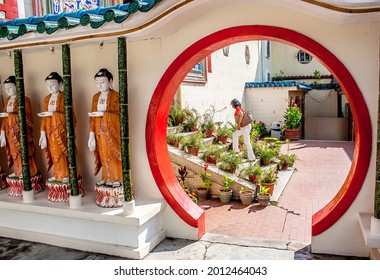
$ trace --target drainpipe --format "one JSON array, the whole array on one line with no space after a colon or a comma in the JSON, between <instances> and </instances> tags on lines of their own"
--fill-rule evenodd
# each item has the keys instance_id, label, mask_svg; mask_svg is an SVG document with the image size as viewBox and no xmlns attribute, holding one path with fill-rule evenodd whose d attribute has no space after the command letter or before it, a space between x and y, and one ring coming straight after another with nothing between
<instances>
[{"instance_id":1,"label":"drainpipe","mask_svg":"<svg viewBox=\"0 0 380 280\"><path fill-rule=\"evenodd\" d=\"M31 184L31 180L29 162L29 155L27 135L26 119L25 108L25 93L24 86L23 67L22 50L14 50L14 61L16 84L16 92L18 111L18 120L19 122L20 136L21 154L23 183L25 192L33 192Z\"/></svg>"},{"instance_id":2,"label":"drainpipe","mask_svg":"<svg viewBox=\"0 0 380 280\"><path fill-rule=\"evenodd\" d=\"M120 127L121 149L122 165L124 193L124 199L123 210L124 214L128 215L134 212L134 202L132 190L132 182L130 164L129 134L129 127L128 104L128 94L127 71L127 58L126 39L123 37L118 37L118 63L119 85L119 95L120 117Z\"/></svg>"},{"instance_id":3,"label":"drainpipe","mask_svg":"<svg viewBox=\"0 0 380 280\"><path fill-rule=\"evenodd\" d=\"M62 47L62 57L63 77L64 99L64 107L66 127L67 141L68 158L69 166L69 173L71 189L71 197L79 196L80 198L79 192L77 174L76 160L75 151L75 138L73 117L72 100L72 92L71 73L71 69L70 48L68 44L64 44Z\"/></svg>"}]
</instances>

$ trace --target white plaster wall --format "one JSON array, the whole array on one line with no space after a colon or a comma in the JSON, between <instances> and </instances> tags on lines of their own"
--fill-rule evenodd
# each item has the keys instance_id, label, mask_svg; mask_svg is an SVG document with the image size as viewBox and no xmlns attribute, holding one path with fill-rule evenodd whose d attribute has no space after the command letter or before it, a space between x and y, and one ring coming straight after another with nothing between
<instances>
[{"instance_id":1,"label":"white plaster wall","mask_svg":"<svg viewBox=\"0 0 380 280\"><path fill-rule=\"evenodd\" d=\"M181 86L182 106L190 108L194 108L202 115L207 109L211 109L210 105L214 105L216 110L227 108L214 115L214 120L224 122L234 122L233 115L234 111L229 104L234 97L243 102L243 97L245 82L256 81L256 72L258 68L260 56L259 41L251 41L249 42L244 42L231 45L229 49L229 53L228 57L224 56L222 49L215 52L211 55L212 72L207 74L207 84L183 83ZM250 63L246 65L245 54L245 46L249 45L250 55Z\"/></svg>"},{"instance_id":2,"label":"white plaster wall","mask_svg":"<svg viewBox=\"0 0 380 280\"><path fill-rule=\"evenodd\" d=\"M201 8L190 10L189 15L185 9L175 11L169 18L174 20L169 23L174 31L161 38L153 39L157 35L146 30L144 38L130 42L128 48L128 72L129 76L130 108L131 161L134 185L137 196L161 197L150 170L146 154L145 126L148 107L153 92L160 78L173 60L191 44L212 33L231 26L263 24L289 28L312 38L324 46L337 56L352 74L363 94L368 107L373 125L377 124L378 88L379 71L377 62L379 47L379 25L374 23L335 23L280 5L257 2L237 1L221 1L220 6L214 5L212 9L202 9L202 5L212 1L195 1L188 5ZM364 243L357 218L357 212L372 212L375 180L375 155L370 161L370 168L360 193L353 204L339 222L323 233L313 238L312 247L315 251L359 255L365 255L369 253ZM82 63L89 63L85 66L73 66L73 73L79 73L79 67L87 72L78 74L79 80L75 78L74 93L89 94L84 102L80 97L75 97L76 110L87 112L90 97L95 91L94 82L90 80L101 65L103 60L111 70L116 69L117 56L112 47L108 52L100 53L100 50L94 53L93 59L83 59L91 56L84 51ZM45 91L43 80L50 71L60 68L60 60L53 59L48 52L43 55L38 53L35 59L25 59L29 65L25 72L28 83L26 90L35 103L42 102ZM80 152L80 166L90 167L92 160L87 149L87 128L84 123L84 128L77 134ZM12 71L4 66L10 67L9 58L2 55L0 59L0 76L3 81ZM183 224L173 232L174 237L189 236L196 238L194 229L187 227ZM179 218L168 208L169 213L164 218L173 225L178 224ZM373 129L373 148L375 150L376 130ZM90 169L80 171L84 174L90 174ZM72 54L79 59L80 52ZM87 116L83 122L87 122Z\"/></svg>"},{"instance_id":3,"label":"white plaster wall","mask_svg":"<svg viewBox=\"0 0 380 280\"><path fill-rule=\"evenodd\" d=\"M357 24L335 24L330 21L324 21L282 6L268 5L257 3L231 5L227 7L215 8L187 23L184 27L163 38L161 48L154 48L155 52L161 51L162 59L162 66L155 65L163 72L170 63L185 49L191 44L205 36L221 29L233 26L249 24L265 24L285 27L307 35L323 45L338 57L353 75L364 95L373 123L377 121L378 69L377 64L373 62L373 57L378 57L378 39L379 25L367 23ZM373 201L375 168L374 163L374 157L372 157L368 174L362 189L354 203L338 223L322 234L313 239L313 248L326 246L332 251L344 254L358 254L367 253L368 249L364 245L356 216L358 211L371 212L374 204L367 201ZM141 75L145 74L146 78L150 80L152 86L156 84L161 74L153 73L149 76L143 71L150 71L151 63L144 66L140 63ZM150 186L153 191L156 187L149 176L140 177L135 175L137 185ZM138 87L136 94L140 96L149 92L153 88L145 83L137 85L135 79L131 85ZM131 42L130 47L137 51L144 45L148 48L152 41ZM142 161L134 166L140 174L147 164ZM143 151L145 147L142 141L133 146L136 150ZM143 119L146 114L141 110L139 118ZM136 59L140 59L146 54L141 52ZM347 240L351 240L351 246L347 246ZM342 234L346 238L339 238ZM375 140L375 130L373 136Z\"/></svg>"},{"instance_id":4,"label":"white plaster wall","mask_svg":"<svg viewBox=\"0 0 380 280\"><path fill-rule=\"evenodd\" d=\"M297 57L298 52L302 49L300 49L292 46L277 42L272 42L272 58L273 76L280 75L280 71L283 71L285 76L300 75L313 75L314 71L317 70L326 75L331 73L320 63L318 59L314 57L310 63L306 64L302 64L298 62Z\"/></svg>"},{"instance_id":5,"label":"white plaster wall","mask_svg":"<svg viewBox=\"0 0 380 280\"><path fill-rule=\"evenodd\" d=\"M283 116L286 109L288 105L289 90L297 90L293 87L280 87L278 88L248 88L245 90L246 110L252 111L253 118L257 121L261 121L265 123L268 131L269 130L273 122L279 122L283 125Z\"/></svg>"}]
</instances>

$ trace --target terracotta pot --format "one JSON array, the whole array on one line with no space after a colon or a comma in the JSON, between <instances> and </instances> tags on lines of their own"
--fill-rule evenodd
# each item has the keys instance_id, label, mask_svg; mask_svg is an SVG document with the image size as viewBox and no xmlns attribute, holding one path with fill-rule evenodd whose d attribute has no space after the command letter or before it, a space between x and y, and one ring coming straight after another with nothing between
<instances>
[{"instance_id":1,"label":"terracotta pot","mask_svg":"<svg viewBox=\"0 0 380 280\"><path fill-rule=\"evenodd\" d=\"M206 130L205 132L205 136L208 138L212 137L213 130Z\"/></svg>"},{"instance_id":2,"label":"terracotta pot","mask_svg":"<svg viewBox=\"0 0 380 280\"><path fill-rule=\"evenodd\" d=\"M271 194L269 195L273 195L274 187L275 187L275 183L262 183L260 184L270 189L269 190L268 192Z\"/></svg>"},{"instance_id":3,"label":"terracotta pot","mask_svg":"<svg viewBox=\"0 0 380 280\"><path fill-rule=\"evenodd\" d=\"M170 145L175 146L173 147L179 148L180 145L180 141L177 139L172 139L170 140L169 141Z\"/></svg>"},{"instance_id":4,"label":"terracotta pot","mask_svg":"<svg viewBox=\"0 0 380 280\"><path fill-rule=\"evenodd\" d=\"M226 144L227 143L227 139L229 139L225 136L218 136L218 142L223 142L221 143Z\"/></svg>"},{"instance_id":5,"label":"terracotta pot","mask_svg":"<svg viewBox=\"0 0 380 280\"><path fill-rule=\"evenodd\" d=\"M282 170L287 170L289 166L288 162L284 162L281 167Z\"/></svg>"},{"instance_id":6,"label":"terracotta pot","mask_svg":"<svg viewBox=\"0 0 380 280\"><path fill-rule=\"evenodd\" d=\"M196 156L198 156L199 150L199 148L197 147L187 147L187 150L189 154Z\"/></svg>"},{"instance_id":7,"label":"terracotta pot","mask_svg":"<svg viewBox=\"0 0 380 280\"><path fill-rule=\"evenodd\" d=\"M270 158L262 158L261 161L262 165L266 166L270 164L271 160Z\"/></svg>"},{"instance_id":8,"label":"terracotta pot","mask_svg":"<svg viewBox=\"0 0 380 280\"><path fill-rule=\"evenodd\" d=\"M270 200L270 196L265 196L258 194L257 197L260 206L267 206L269 204Z\"/></svg>"},{"instance_id":9,"label":"terracotta pot","mask_svg":"<svg viewBox=\"0 0 380 280\"><path fill-rule=\"evenodd\" d=\"M253 183L257 183L257 179L258 179L256 175L249 175L248 177L250 182L251 181Z\"/></svg>"},{"instance_id":10,"label":"terracotta pot","mask_svg":"<svg viewBox=\"0 0 380 280\"><path fill-rule=\"evenodd\" d=\"M284 138L287 139L291 140L295 140L295 141L300 139L300 132L301 132L300 128L293 129L285 128L284 131Z\"/></svg>"},{"instance_id":11,"label":"terracotta pot","mask_svg":"<svg viewBox=\"0 0 380 280\"><path fill-rule=\"evenodd\" d=\"M208 156L207 158L207 162L211 163L216 165L217 163L217 158L214 156Z\"/></svg>"}]
</instances>

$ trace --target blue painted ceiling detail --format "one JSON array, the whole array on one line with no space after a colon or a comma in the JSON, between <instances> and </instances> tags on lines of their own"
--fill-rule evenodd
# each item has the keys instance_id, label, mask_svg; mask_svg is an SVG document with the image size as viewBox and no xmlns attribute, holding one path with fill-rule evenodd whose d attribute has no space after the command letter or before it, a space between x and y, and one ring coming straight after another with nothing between
<instances>
[{"instance_id":1,"label":"blue painted ceiling detail","mask_svg":"<svg viewBox=\"0 0 380 280\"><path fill-rule=\"evenodd\" d=\"M127 19L132 14L139 12L145 13L151 10L157 3L162 2L162 0L134 0L127 4L121 4L109 7L99 7L94 9L86 10L83 9L76 12L63 12L57 15L48 14L41 17L32 16L28 18L17 18L13 20L0 20L0 43L2 38L13 40L28 33L33 32L51 34L60 29L64 29L68 30L77 26L83 26L90 25L92 29L96 29L108 22L114 21L116 23L121 23Z\"/></svg>"}]
</instances>

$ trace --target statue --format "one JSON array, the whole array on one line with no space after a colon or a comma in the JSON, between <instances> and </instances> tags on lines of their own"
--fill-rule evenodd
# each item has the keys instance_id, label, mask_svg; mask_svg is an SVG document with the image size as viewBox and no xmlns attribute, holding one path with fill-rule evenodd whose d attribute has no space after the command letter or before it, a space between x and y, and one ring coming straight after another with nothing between
<instances>
[{"instance_id":1,"label":"statue","mask_svg":"<svg viewBox=\"0 0 380 280\"><path fill-rule=\"evenodd\" d=\"M46 151L47 159L47 168L48 172L53 166L53 176L48 179L47 186L50 191L47 198L52 201L59 202L68 201L68 190L70 189L69 178L69 167L67 145L66 125L64 107L64 93L60 90L63 81L62 77L56 72L53 72L46 77L45 81L49 94L44 98L43 112L37 114L42 118L41 131L39 142L40 147ZM77 184L80 185L82 179L80 179ZM80 192L83 196L83 191L81 188ZM75 124L75 114L74 116L74 126ZM79 177L79 171L77 176Z\"/></svg>"},{"instance_id":2,"label":"statue","mask_svg":"<svg viewBox=\"0 0 380 280\"><path fill-rule=\"evenodd\" d=\"M22 165L21 152L20 133L18 111L16 92L16 81L15 76L10 76L4 83L5 92L9 95L5 101L4 112L0 114L3 119L0 135L0 147L6 147L8 158L8 164L9 168L13 168L13 173L7 177L7 182L9 186L8 194L12 196L21 196L23 191L22 174ZM26 117L27 139L30 175L34 192L37 193L43 190L43 187L41 183L42 176L38 172L34 156L35 154L35 148L33 138L33 124L31 102L29 98L25 96L25 113Z\"/></svg>"},{"instance_id":3,"label":"statue","mask_svg":"<svg viewBox=\"0 0 380 280\"><path fill-rule=\"evenodd\" d=\"M120 139L120 120L119 93L111 89L113 75L107 69L102 68L95 74L94 78L99 91L93 97L91 110L88 114L90 118L90 133L88 143L89 150L94 152L95 162L95 170L94 175L97 175L102 167L102 173L101 180L97 183L95 188L98 193L97 204L103 207L117 207L122 206L123 198L117 197L123 193L122 186L121 140ZM104 194L112 191L114 199L105 199Z\"/></svg>"}]
</instances>

